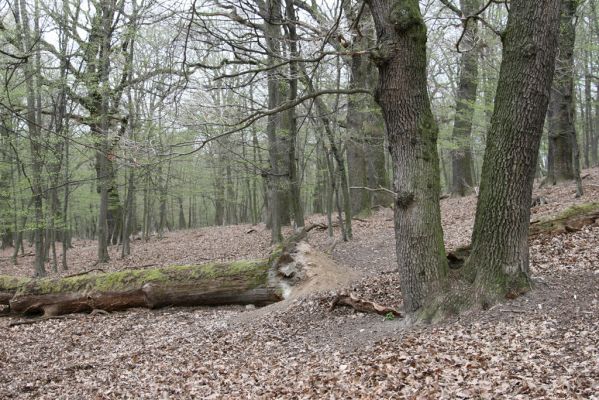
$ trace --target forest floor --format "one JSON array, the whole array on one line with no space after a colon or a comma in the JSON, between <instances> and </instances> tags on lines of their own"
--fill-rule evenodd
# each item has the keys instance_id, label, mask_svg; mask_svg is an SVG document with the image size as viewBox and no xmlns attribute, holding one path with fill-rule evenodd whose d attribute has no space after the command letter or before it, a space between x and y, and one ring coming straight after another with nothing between
<instances>
[{"instance_id":1,"label":"forest floor","mask_svg":"<svg viewBox=\"0 0 599 400\"><path fill-rule=\"evenodd\" d=\"M258 310L243 306L153 309L138 309L106 315L81 315L9 328L16 318L0 318L0 398L46 399L177 398L368 398L484 398L570 398L599 399L599 226L591 226L574 233L536 237L531 243L531 265L538 284L533 292L482 312L473 312L429 326L406 326L402 319L391 320L342 308L328 311L332 292L313 293L289 302L285 307L274 305ZM269 233L264 226L237 225L167 233L166 238L132 242L132 256L120 260L115 246L110 264L100 266L103 270L261 257L269 254ZM338 264L352 268L359 277L348 288L360 296L390 306L399 306L402 302L396 265L392 210L382 209L366 219L354 221L354 240L336 245L331 255ZM556 213L576 203L599 201L599 169L583 170L585 195L575 200L573 185L537 189L534 195L546 197L548 204L532 208L532 220ZM447 249L469 243L477 197L442 200L442 215ZM76 241L69 255L70 274L95 268L95 242ZM32 256L18 257L19 266L14 266L5 252L0 257L0 274L30 275ZM325 232L312 231L308 238L311 245L323 251L332 246ZM312 216L312 222L324 222L322 216Z\"/></svg>"}]
</instances>

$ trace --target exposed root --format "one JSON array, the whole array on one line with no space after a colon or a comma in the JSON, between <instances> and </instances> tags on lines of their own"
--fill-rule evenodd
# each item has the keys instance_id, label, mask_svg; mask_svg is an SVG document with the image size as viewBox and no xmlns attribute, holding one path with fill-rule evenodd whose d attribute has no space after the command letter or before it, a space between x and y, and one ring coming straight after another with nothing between
<instances>
[{"instance_id":1,"label":"exposed root","mask_svg":"<svg viewBox=\"0 0 599 400\"><path fill-rule=\"evenodd\" d=\"M358 311L368 313L374 313L386 316L391 314L396 318L403 318L402 314L396 309L373 302L358 298L358 297L351 294L340 294L335 296L328 310L331 311L337 306L342 305L351 307Z\"/></svg>"}]
</instances>

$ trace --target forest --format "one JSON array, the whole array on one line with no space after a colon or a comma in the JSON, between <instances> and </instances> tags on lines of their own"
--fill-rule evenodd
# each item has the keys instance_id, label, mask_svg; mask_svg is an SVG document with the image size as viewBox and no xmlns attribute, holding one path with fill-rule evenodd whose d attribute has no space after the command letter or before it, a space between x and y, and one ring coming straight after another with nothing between
<instances>
[{"instance_id":1,"label":"forest","mask_svg":"<svg viewBox=\"0 0 599 400\"><path fill-rule=\"evenodd\" d=\"M598 0L1 0L0 17L0 398L91 398L596 398L599 388L599 24Z\"/></svg>"}]
</instances>

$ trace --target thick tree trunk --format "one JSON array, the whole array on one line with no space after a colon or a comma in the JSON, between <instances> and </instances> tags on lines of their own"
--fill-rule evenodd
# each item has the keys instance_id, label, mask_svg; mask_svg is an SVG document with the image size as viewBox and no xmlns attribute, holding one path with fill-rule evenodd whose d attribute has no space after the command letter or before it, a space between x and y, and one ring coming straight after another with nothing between
<instances>
[{"instance_id":1,"label":"thick tree trunk","mask_svg":"<svg viewBox=\"0 0 599 400\"><path fill-rule=\"evenodd\" d=\"M558 42L558 50L550 99L547 115L548 121L549 152L548 161L548 174L547 179L550 184L554 184L565 181L570 181L576 179L575 153L577 152L577 141L574 117L575 112L574 91L574 58L575 30L574 21L578 0L562 0L560 30Z\"/></svg>"},{"instance_id":2,"label":"thick tree trunk","mask_svg":"<svg viewBox=\"0 0 599 400\"><path fill-rule=\"evenodd\" d=\"M463 27L465 31L460 46L462 52L460 60L460 71L454 123L452 137L455 148L452 152L452 177L451 194L459 196L463 196L472 191L474 186L471 144L471 137L475 103L477 98L478 80L478 59L479 55L476 36L478 31L476 19L466 19ZM477 12L480 6L480 0L461 0L461 8L463 15L469 16Z\"/></svg>"},{"instance_id":3,"label":"thick tree trunk","mask_svg":"<svg viewBox=\"0 0 599 400\"><path fill-rule=\"evenodd\" d=\"M289 142L288 138L282 130L281 115L275 113L268 116L266 130L269 146L270 172L268 176L269 197L268 202L269 207L272 242L276 243L282 241L281 227L289 222L289 170L288 166ZM282 7L282 0L268 0L264 2L257 2L265 22L264 27L264 35L269 53L267 61L269 68L267 72L268 90L268 109L274 109L282 104L283 94L281 89L282 83L278 78L279 72L273 67L280 62L281 52L281 28L283 24Z\"/></svg>"},{"instance_id":4,"label":"thick tree trunk","mask_svg":"<svg viewBox=\"0 0 599 400\"><path fill-rule=\"evenodd\" d=\"M427 88L426 63L426 26L420 12L418 0L371 0L370 5L377 31L378 45L372 56L379 69L379 85L377 89L377 100L383 110L394 171L395 207L395 227L396 247L404 305L407 312L413 312L425 305L429 297L441 289L448 270L445 254L439 206L440 178L437 144L438 129L432 114Z\"/></svg>"},{"instance_id":5,"label":"thick tree trunk","mask_svg":"<svg viewBox=\"0 0 599 400\"><path fill-rule=\"evenodd\" d=\"M543 124L548 102L554 68L560 12L560 0L531 1L520 0L511 2L508 21L503 40L503 57L495 102L483 165L480 191L472 239L472 254L468 262L469 266L476 274L475 285L483 303L491 301L508 293L524 290L528 287L529 277L528 228L529 223L532 188Z\"/></svg>"}]
</instances>

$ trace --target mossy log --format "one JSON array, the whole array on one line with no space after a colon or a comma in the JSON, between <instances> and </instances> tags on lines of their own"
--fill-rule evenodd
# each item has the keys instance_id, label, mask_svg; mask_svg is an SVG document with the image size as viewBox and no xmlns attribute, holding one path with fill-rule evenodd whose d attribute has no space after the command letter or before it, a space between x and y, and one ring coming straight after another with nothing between
<instances>
[{"instance_id":1,"label":"mossy log","mask_svg":"<svg viewBox=\"0 0 599 400\"><path fill-rule=\"evenodd\" d=\"M531 222L529 230L529 238L533 238L541 234L552 235L572 232L576 232L584 227L599 224L599 203L594 202L573 206L556 215L537 220ZM450 269L460 269L470 254L471 249L470 245L452 251L447 254Z\"/></svg>"},{"instance_id":2,"label":"mossy log","mask_svg":"<svg viewBox=\"0 0 599 400\"><path fill-rule=\"evenodd\" d=\"M11 312L26 314L42 314L46 317L95 310L113 311L136 307L155 308L170 306L190 306L244 304L265 305L280 301L297 279L295 271L304 267L296 258L296 246L314 226L310 226L296 233L274 249L269 258L197 265L177 265L157 268L129 269L107 273L95 271L64 277L34 279L0 275L0 304L9 306Z\"/></svg>"},{"instance_id":3,"label":"mossy log","mask_svg":"<svg viewBox=\"0 0 599 400\"><path fill-rule=\"evenodd\" d=\"M240 261L228 263L178 266L148 269L131 269L108 273L93 273L60 278L22 279L0 275L0 303L9 305L12 312L27 314L41 314L48 316L90 311L97 309L112 311L136 307L155 308L167 306L182 306L244 304L266 305L281 300L281 292L272 276L268 258L250 261Z\"/></svg>"},{"instance_id":4,"label":"mossy log","mask_svg":"<svg viewBox=\"0 0 599 400\"><path fill-rule=\"evenodd\" d=\"M529 234L532 237L541 234L557 234L577 231L587 226L599 223L599 203L595 202L572 206L556 216L533 221L531 223Z\"/></svg>"}]
</instances>

